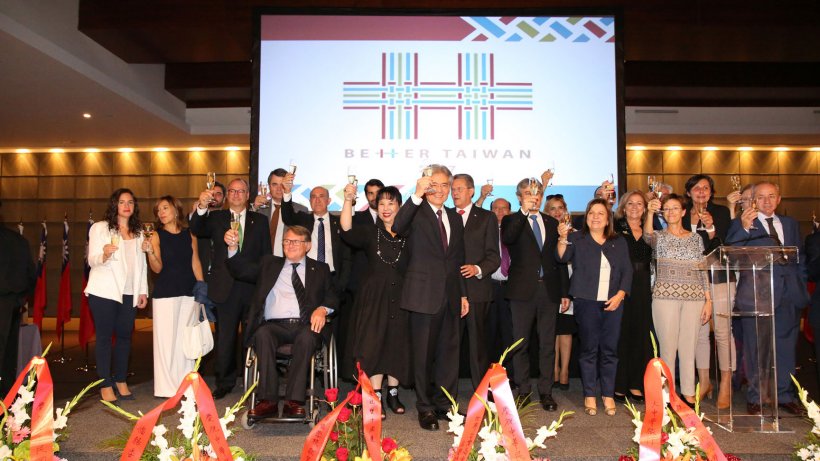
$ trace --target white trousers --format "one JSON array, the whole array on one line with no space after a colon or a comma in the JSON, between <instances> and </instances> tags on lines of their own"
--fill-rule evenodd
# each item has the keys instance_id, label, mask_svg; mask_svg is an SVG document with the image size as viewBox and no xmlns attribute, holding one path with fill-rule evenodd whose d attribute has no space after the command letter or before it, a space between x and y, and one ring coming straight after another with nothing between
<instances>
[{"instance_id":1,"label":"white trousers","mask_svg":"<svg viewBox=\"0 0 820 461\"><path fill-rule=\"evenodd\" d=\"M692 301L671 300L663 299L653 299L652 307L654 327L658 336L661 357L666 363L670 369L674 369L676 357L679 361L680 391L684 396L695 396L695 353L700 325L700 317L704 304L704 300Z\"/></svg>"},{"instance_id":2,"label":"white trousers","mask_svg":"<svg viewBox=\"0 0 820 461\"><path fill-rule=\"evenodd\" d=\"M193 297L185 296L181 297L153 299L153 345L154 367L154 396L167 398L174 395L186 374L192 371L195 361L187 359L183 352L183 331L197 305Z\"/></svg>"},{"instance_id":3,"label":"white trousers","mask_svg":"<svg viewBox=\"0 0 820 461\"><path fill-rule=\"evenodd\" d=\"M720 371L736 370L736 356L735 345L731 331L731 308L729 300L734 299L735 283L722 283L713 285L713 317L715 341L718 358L718 366ZM700 327L696 356L696 365L698 369L709 369L711 349L709 340L710 324L708 323Z\"/></svg>"}]
</instances>

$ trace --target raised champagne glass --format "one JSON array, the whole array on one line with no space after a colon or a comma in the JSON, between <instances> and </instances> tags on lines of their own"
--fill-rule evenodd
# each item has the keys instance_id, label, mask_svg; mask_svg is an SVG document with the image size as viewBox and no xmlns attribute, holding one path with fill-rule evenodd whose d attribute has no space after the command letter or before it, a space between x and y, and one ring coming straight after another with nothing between
<instances>
[{"instance_id":1,"label":"raised champagne glass","mask_svg":"<svg viewBox=\"0 0 820 461\"><path fill-rule=\"evenodd\" d=\"M145 238L147 239L151 239L153 235L154 231L154 224L149 222L145 223L143 223L143 233Z\"/></svg>"},{"instance_id":2,"label":"raised champagne glass","mask_svg":"<svg viewBox=\"0 0 820 461\"><path fill-rule=\"evenodd\" d=\"M529 180L529 189L532 197L540 197L540 186L537 179L532 176ZM538 212L537 200L535 205L534 203L533 206L529 211L534 212Z\"/></svg>"},{"instance_id":3,"label":"raised champagne glass","mask_svg":"<svg viewBox=\"0 0 820 461\"><path fill-rule=\"evenodd\" d=\"M569 211L565 211L561 221L566 225L568 229L568 233L573 231L575 230L572 225L572 217L570 212ZM572 243L567 239L566 245L572 245Z\"/></svg>"},{"instance_id":4,"label":"raised champagne glass","mask_svg":"<svg viewBox=\"0 0 820 461\"><path fill-rule=\"evenodd\" d=\"M289 163L288 172L291 174L295 175L297 168L297 166L295 162L295 159L290 159Z\"/></svg>"},{"instance_id":5,"label":"raised champagne glass","mask_svg":"<svg viewBox=\"0 0 820 461\"><path fill-rule=\"evenodd\" d=\"M427 165L423 167L422 172L422 176L425 177L432 177L433 171L433 169L432 165ZM429 193L434 193L435 189L431 186L424 192Z\"/></svg>"},{"instance_id":6,"label":"raised champagne glass","mask_svg":"<svg viewBox=\"0 0 820 461\"><path fill-rule=\"evenodd\" d=\"M490 186L493 186L493 181L495 181L491 178L490 178L486 180L486 184ZM489 192L487 196L489 197L491 196L495 196L491 193L493 192Z\"/></svg>"},{"instance_id":7,"label":"raised champagne glass","mask_svg":"<svg viewBox=\"0 0 820 461\"><path fill-rule=\"evenodd\" d=\"M207 172L206 175L207 175L206 182L206 189L210 191L212 191L215 186L216 182L216 173L214 172ZM209 201L209 204L212 205L216 203L216 202L212 197Z\"/></svg>"}]
</instances>

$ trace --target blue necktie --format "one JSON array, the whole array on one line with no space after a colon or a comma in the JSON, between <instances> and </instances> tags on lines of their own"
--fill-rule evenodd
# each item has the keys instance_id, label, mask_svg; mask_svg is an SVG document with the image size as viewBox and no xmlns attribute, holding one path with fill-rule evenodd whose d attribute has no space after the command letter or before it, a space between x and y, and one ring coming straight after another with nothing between
<instances>
[{"instance_id":1,"label":"blue necktie","mask_svg":"<svg viewBox=\"0 0 820 461\"><path fill-rule=\"evenodd\" d=\"M537 216L531 214L530 218L532 222L532 227L535 238L539 248L539 250L543 250L543 239L541 233L540 226L538 225ZM539 276L543 276L543 268L539 262Z\"/></svg>"},{"instance_id":2,"label":"blue necktie","mask_svg":"<svg viewBox=\"0 0 820 461\"><path fill-rule=\"evenodd\" d=\"M318 232L317 230L318 235L317 256L317 260L320 262L325 262L325 244L326 246L325 237L325 230L323 222L324 218L318 218L319 223Z\"/></svg>"}]
</instances>

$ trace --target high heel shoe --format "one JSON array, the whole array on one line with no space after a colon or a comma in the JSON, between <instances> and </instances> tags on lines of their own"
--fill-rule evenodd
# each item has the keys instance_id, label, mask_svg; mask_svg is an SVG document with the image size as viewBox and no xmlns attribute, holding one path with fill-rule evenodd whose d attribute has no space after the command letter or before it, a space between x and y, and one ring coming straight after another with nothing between
<instances>
[{"instance_id":1,"label":"high heel shoe","mask_svg":"<svg viewBox=\"0 0 820 461\"><path fill-rule=\"evenodd\" d=\"M604 400L604 410L606 415L609 416L615 416L617 409L613 398L612 400L612 406L608 406L606 400Z\"/></svg>"},{"instance_id":2,"label":"high heel shoe","mask_svg":"<svg viewBox=\"0 0 820 461\"><path fill-rule=\"evenodd\" d=\"M700 401L704 400L707 395L710 400L713 396L713 386L711 382L710 382L704 387L702 386L700 390Z\"/></svg>"},{"instance_id":3,"label":"high heel shoe","mask_svg":"<svg viewBox=\"0 0 820 461\"><path fill-rule=\"evenodd\" d=\"M596 404L594 400L593 399L592 404L589 404L585 398L584 405L584 413L590 416L595 416L597 413L597 408Z\"/></svg>"},{"instance_id":4,"label":"high heel shoe","mask_svg":"<svg viewBox=\"0 0 820 461\"><path fill-rule=\"evenodd\" d=\"M721 410L728 409L731 403L731 388L727 385L723 385L719 390L718 396L716 404L717 408Z\"/></svg>"},{"instance_id":5,"label":"high heel shoe","mask_svg":"<svg viewBox=\"0 0 820 461\"><path fill-rule=\"evenodd\" d=\"M380 402L382 403L381 408L381 419L385 421L387 414L386 416L385 406L382 399L382 392L380 391L375 392L375 393Z\"/></svg>"},{"instance_id":6,"label":"high heel shoe","mask_svg":"<svg viewBox=\"0 0 820 461\"><path fill-rule=\"evenodd\" d=\"M106 402L116 404L118 400L116 397L116 392L112 391L112 387L102 387L100 389L101 399ZM106 397L108 393L108 396L113 396L113 398Z\"/></svg>"},{"instance_id":7,"label":"high heel shoe","mask_svg":"<svg viewBox=\"0 0 820 461\"><path fill-rule=\"evenodd\" d=\"M115 387L114 385L113 388L115 394L119 399L124 400L132 401L135 400L135 396L130 392L127 394L123 394L119 389L119 384L121 383L115 383ZM127 390L127 385L124 383L122 383L126 388Z\"/></svg>"},{"instance_id":8,"label":"high heel shoe","mask_svg":"<svg viewBox=\"0 0 820 461\"><path fill-rule=\"evenodd\" d=\"M387 405L393 413L398 414L404 414L406 410L405 407L399 399L398 394L398 386L388 386L388 390L387 394L385 398Z\"/></svg>"}]
</instances>

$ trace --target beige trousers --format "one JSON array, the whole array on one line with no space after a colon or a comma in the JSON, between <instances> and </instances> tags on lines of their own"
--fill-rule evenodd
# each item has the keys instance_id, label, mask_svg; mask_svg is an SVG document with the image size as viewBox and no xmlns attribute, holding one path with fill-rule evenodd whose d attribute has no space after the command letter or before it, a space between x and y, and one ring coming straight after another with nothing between
<instances>
[{"instance_id":1,"label":"beige trousers","mask_svg":"<svg viewBox=\"0 0 820 461\"><path fill-rule=\"evenodd\" d=\"M679 361L680 391L685 396L695 396L695 353L700 325L700 318L704 302L703 300L690 301L659 299L653 299L652 307L654 326L657 334L661 357L671 369L674 369L676 357Z\"/></svg>"},{"instance_id":2,"label":"beige trousers","mask_svg":"<svg viewBox=\"0 0 820 461\"><path fill-rule=\"evenodd\" d=\"M731 331L731 314L730 299L734 299L736 283L721 283L713 285L713 318L715 341L718 358L718 364L720 371L736 370L736 354L735 345ZM709 338L710 324L708 323L700 327L696 352L696 369L709 369L711 348Z\"/></svg>"}]
</instances>

